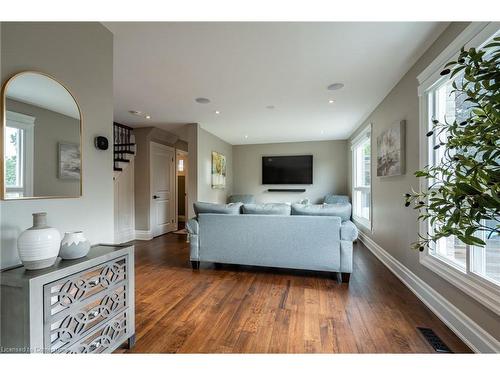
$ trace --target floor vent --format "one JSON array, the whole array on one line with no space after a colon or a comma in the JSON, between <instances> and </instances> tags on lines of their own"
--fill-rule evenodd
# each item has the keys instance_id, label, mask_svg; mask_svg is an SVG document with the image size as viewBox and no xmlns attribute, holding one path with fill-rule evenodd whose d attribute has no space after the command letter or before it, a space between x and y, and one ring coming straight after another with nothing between
<instances>
[{"instance_id":1,"label":"floor vent","mask_svg":"<svg viewBox=\"0 0 500 375\"><path fill-rule=\"evenodd\" d=\"M417 328L432 347L433 347L436 352L443 353L453 353L449 348L436 334L432 329L428 328L421 327L417 327Z\"/></svg>"}]
</instances>

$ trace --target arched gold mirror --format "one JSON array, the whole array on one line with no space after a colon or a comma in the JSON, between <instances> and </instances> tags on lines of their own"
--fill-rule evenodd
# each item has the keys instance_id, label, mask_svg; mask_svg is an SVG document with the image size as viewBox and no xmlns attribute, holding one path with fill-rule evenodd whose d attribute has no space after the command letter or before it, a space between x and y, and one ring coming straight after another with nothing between
<instances>
[{"instance_id":1,"label":"arched gold mirror","mask_svg":"<svg viewBox=\"0 0 500 375\"><path fill-rule=\"evenodd\" d=\"M2 88L2 128L0 134L0 144L3 161L2 165L1 194L2 199L23 199L80 197L82 192L82 162L81 149L82 127L81 111L75 99L66 87L48 75L37 72L27 71L15 75L6 82Z\"/></svg>"}]
</instances>

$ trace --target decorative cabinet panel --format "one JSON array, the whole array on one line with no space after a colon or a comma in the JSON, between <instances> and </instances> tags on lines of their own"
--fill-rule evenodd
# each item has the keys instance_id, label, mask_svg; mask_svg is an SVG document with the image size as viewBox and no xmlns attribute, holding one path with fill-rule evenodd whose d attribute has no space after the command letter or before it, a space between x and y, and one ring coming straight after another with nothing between
<instances>
[{"instance_id":1,"label":"decorative cabinet panel","mask_svg":"<svg viewBox=\"0 0 500 375\"><path fill-rule=\"evenodd\" d=\"M86 257L70 261L59 260L54 266L43 270L27 271L22 267L0 272L2 306L1 323L0 352L88 353L110 353L127 340L131 346L134 341L135 330L134 317L134 260L133 247L94 246Z\"/></svg>"},{"instance_id":2,"label":"decorative cabinet panel","mask_svg":"<svg viewBox=\"0 0 500 375\"><path fill-rule=\"evenodd\" d=\"M127 304L127 285L124 284L113 290L108 290L104 293L99 294L87 304L77 304L69 311L65 310L63 314L59 314L49 318L45 325L45 330L44 334L45 340L45 346L53 352L69 346L78 341L84 336L88 334L91 330L102 322L107 320L126 308Z\"/></svg>"},{"instance_id":3,"label":"decorative cabinet panel","mask_svg":"<svg viewBox=\"0 0 500 375\"><path fill-rule=\"evenodd\" d=\"M66 353L72 353L81 354L90 353L92 354L109 352L114 347L115 343L124 341L127 336L128 329L127 322L127 312L122 312L111 320L107 322L91 334L87 336L68 349L61 352Z\"/></svg>"},{"instance_id":4,"label":"decorative cabinet panel","mask_svg":"<svg viewBox=\"0 0 500 375\"><path fill-rule=\"evenodd\" d=\"M47 320L52 316L73 307L79 303L84 303L95 295L100 293L124 281L126 277L126 258L120 258L107 263L54 282L44 287L44 306L48 307L45 311L45 316Z\"/></svg>"}]
</instances>

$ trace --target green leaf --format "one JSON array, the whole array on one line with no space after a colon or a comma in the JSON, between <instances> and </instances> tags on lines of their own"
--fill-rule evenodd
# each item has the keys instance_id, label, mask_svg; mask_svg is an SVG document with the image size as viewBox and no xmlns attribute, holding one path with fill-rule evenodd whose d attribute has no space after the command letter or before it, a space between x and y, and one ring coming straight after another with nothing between
<instances>
[{"instance_id":1,"label":"green leaf","mask_svg":"<svg viewBox=\"0 0 500 375\"><path fill-rule=\"evenodd\" d=\"M484 241L476 237L472 236L466 236L458 235L457 238L461 241L468 245L474 246L478 245L479 246L484 246L486 245Z\"/></svg>"}]
</instances>

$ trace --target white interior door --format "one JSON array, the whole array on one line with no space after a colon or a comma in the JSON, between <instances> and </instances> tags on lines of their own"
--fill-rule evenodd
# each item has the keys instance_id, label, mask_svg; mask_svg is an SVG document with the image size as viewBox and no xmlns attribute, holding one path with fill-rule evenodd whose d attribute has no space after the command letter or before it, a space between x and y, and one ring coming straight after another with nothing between
<instances>
[{"instance_id":1,"label":"white interior door","mask_svg":"<svg viewBox=\"0 0 500 375\"><path fill-rule=\"evenodd\" d=\"M153 142L150 143L150 167L151 189L151 228L153 232L153 236L158 236L176 229L176 223L175 200L176 200L175 183L176 174L175 171L175 152L173 148Z\"/></svg>"}]
</instances>

